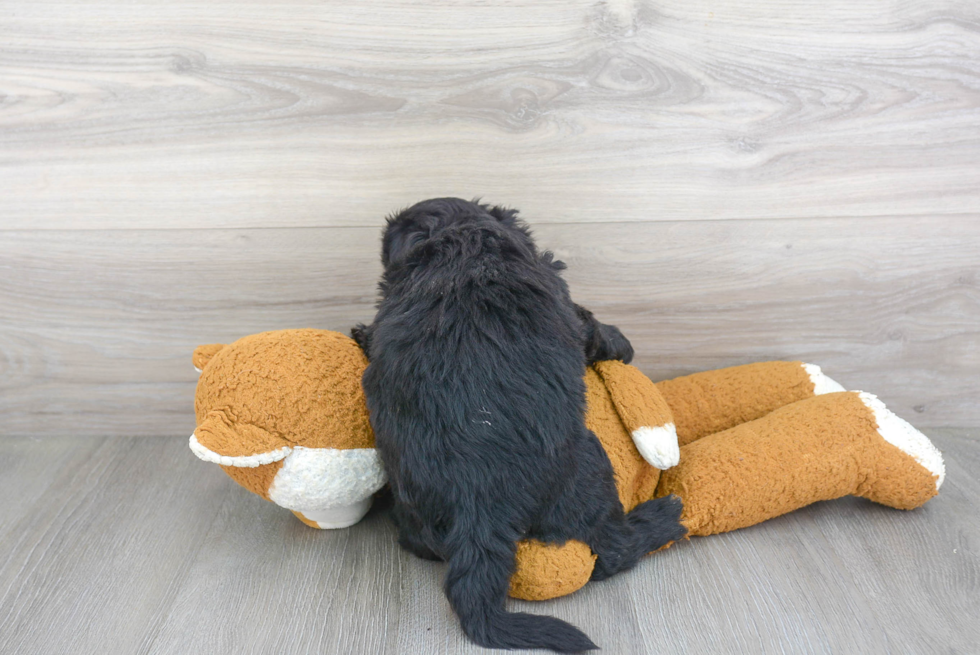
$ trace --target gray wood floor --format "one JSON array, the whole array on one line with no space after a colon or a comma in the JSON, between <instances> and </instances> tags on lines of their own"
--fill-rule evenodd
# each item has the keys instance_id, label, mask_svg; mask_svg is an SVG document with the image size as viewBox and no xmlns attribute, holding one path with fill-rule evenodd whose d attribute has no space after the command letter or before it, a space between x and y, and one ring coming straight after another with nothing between
<instances>
[{"instance_id":1,"label":"gray wood floor","mask_svg":"<svg viewBox=\"0 0 980 655\"><path fill-rule=\"evenodd\" d=\"M214 466L197 461L180 438L90 438L0 439L0 652L17 654L82 653L366 653L447 654L481 652L464 639L441 593L442 565L420 561L399 550L383 514L375 512L350 530L314 531L287 512L242 490ZM511 603L575 622L609 653L980 653L980 495L980 440L976 431L939 429L929 432L946 456L948 476L940 497L908 514L852 498L818 504L743 531L690 541L645 559L637 569L564 598L541 604Z\"/></svg>"}]
</instances>

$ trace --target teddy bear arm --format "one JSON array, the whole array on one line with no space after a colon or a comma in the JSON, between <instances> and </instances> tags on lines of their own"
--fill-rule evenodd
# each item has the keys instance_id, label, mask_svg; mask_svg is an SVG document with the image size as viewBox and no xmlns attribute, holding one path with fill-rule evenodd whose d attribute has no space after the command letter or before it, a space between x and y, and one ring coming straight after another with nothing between
<instances>
[{"instance_id":1,"label":"teddy bear arm","mask_svg":"<svg viewBox=\"0 0 980 655\"><path fill-rule=\"evenodd\" d=\"M596 362L593 367L601 378L609 394L620 420L632 438L633 444L646 462L655 468L664 470L676 465L679 456L678 443L671 409L662 394L649 378L636 368L615 360Z\"/></svg>"}]
</instances>

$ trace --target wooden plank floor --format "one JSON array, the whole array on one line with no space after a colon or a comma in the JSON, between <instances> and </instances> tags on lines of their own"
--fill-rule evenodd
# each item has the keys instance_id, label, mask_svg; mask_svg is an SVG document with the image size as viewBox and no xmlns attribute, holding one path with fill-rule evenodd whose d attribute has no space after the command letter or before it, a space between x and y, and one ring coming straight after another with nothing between
<instances>
[{"instance_id":1,"label":"wooden plank floor","mask_svg":"<svg viewBox=\"0 0 980 655\"><path fill-rule=\"evenodd\" d=\"M0 650L4 653L209 653L367 653L446 654L482 652L464 639L440 591L442 565L424 562L401 552L382 512L372 512L361 524L341 531L315 531L301 524L290 513L242 490L217 468L194 459L183 438L43 438L0 439ZM564 598L541 604L511 603L575 622L609 653L975 653L980 651L980 480L980 441L976 430L937 429L929 432L946 456L948 476L940 496L910 514L851 498L821 503L752 528L684 543L645 559L637 569Z\"/></svg>"}]
</instances>

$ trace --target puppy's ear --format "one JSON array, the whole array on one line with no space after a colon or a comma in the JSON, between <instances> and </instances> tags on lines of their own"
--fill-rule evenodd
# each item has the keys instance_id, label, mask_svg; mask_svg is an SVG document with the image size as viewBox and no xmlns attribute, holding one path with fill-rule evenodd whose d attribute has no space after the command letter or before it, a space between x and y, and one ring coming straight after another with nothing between
<instances>
[{"instance_id":1,"label":"puppy's ear","mask_svg":"<svg viewBox=\"0 0 980 655\"><path fill-rule=\"evenodd\" d=\"M543 251L540 256L540 260L546 265L557 271L562 271L567 269L567 265L562 261L554 259L554 254L550 251Z\"/></svg>"},{"instance_id":2,"label":"puppy's ear","mask_svg":"<svg viewBox=\"0 0 980 655\"><path fill-rule=\"evenodd\" d=\"M514 235L518 236L518 239L531 254L533 256L537 256L537 247L533 239L531 230L528 225L518 217L519 211L516 209L507 208L502 206L497 206L481 205L484 209L504 227ZM559 270L564 269L564 264L558 262Z\"/></svg>"},{"instance_id":3,"label":"puppy's ear","mask_svg":"<svg viewBox=\"0 0 980 655\"><path fill-rule=\"evenodd\" d=\"M409 218L403 212L388 218L383 238L382 249L382 263L386 270L389 266L403 264L410 252L427 237L429 231L416 221Z\"/></svg>"},{"instance_id":4,"label":"puppy's ear","mask_svg":"<svg viewBox=\"0 0 980 655\"><path fill-rule=\"evenodd\" d=\"M517 225L519 211L515 209L506 208L502 206L485 206L488 213L502 223L510 227Z\"/></svg>"}]
</instances>

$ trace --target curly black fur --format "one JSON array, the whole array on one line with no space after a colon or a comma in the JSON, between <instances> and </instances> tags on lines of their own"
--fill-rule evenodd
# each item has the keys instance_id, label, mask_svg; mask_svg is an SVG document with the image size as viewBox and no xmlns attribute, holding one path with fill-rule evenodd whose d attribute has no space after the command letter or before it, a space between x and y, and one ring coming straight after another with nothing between
<instances>
[{"instance_id":1,"label":"curly black fur","mask_svg":"<svg viewBox=\"0 0 980 655\"><path fill-rule=\"evenodd\" d=\"M631 359L633 349L617 328L599 323L589 311L574 305L559 273L565 266L537 248L516 211L450 198L423 201L389 219L383 238L381 297L375 322L351 331L370 359L363 381L375 437L395 497L391 515L399 530L401 545L421 557L448 561L445 592L467 635L482 646L501 648L547 648L565 653L596 648L586 635L568 623L550 617L504 611L517 541L529 537L552 543L580 539L598 556L592 579L602 579L633 566L641 556L685 535L676 496L646 502L624 515L614 483L611 465L597 438L585 426L585 364L604 358Z\"/></svg>"}]
</instances>

